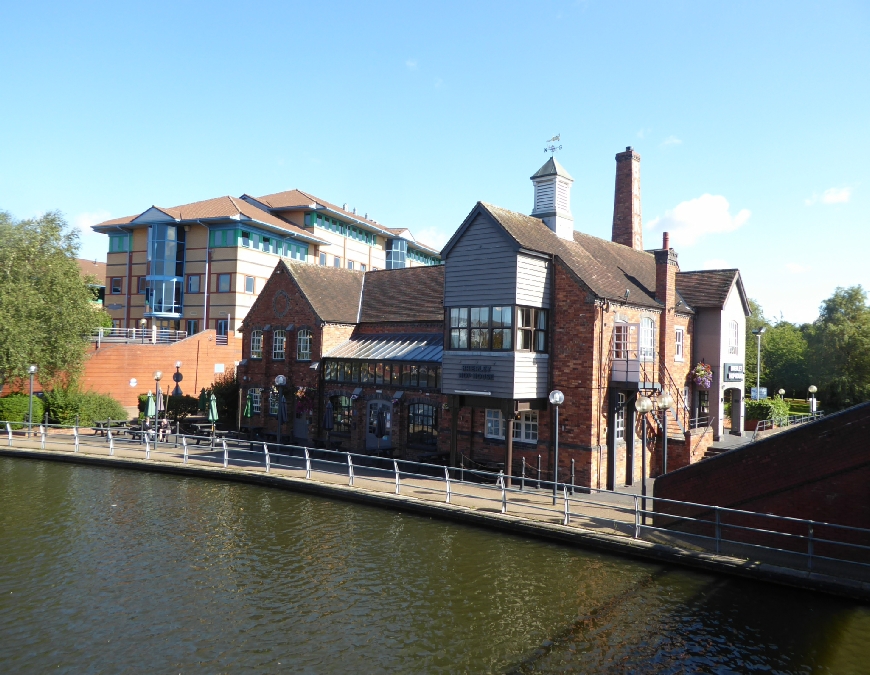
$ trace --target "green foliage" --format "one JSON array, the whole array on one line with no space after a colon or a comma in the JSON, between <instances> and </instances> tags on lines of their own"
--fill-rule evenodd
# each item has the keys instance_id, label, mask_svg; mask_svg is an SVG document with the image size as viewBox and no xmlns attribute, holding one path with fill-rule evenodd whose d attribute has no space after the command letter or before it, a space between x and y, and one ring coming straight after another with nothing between
<instances>
[{"instance_id":1,"label":"green foliage","mask_svg":"<svg viewBox=\"0 0 870 675\"><path fill-rule=\"evenodd\" d=\"M7 396L0 398L0 420L14 422L26 422L29 408L29 395L21 394L11 394ZM34 423L38 423L43 419L44 411L43 401L39 397L33 396L33 419ZM23 424L11 424L12 429L18 429L22 428Z\"/></svg>"},{"instance_id":2,"label":"green foliage","mask_svg":"<svg viewBox=\"0 0 870 675\"><path fill-rule=\"evenodd\" d=\"M80 426L90 426L95 422L109 419L116 420L127 420L127 411L117 400L110 396L93 392L82 392L73 386L69 387L59 387L47 392L45 397L50 419L54 422L66 425L71 425L75 423L77 416Z\"/></svg>"},{"instance_id":3,"label":"green foliage","mask_svg":"<svg viewBox=\"0 0 870 675\"><path fill-rule=\"evenodd\" d=\"M237 422L239 387L234 368L218 376L210 389L206 389L207 394L214 393L216 400L219 420L223 425L234 427Z\"/></svg>"},{"instance_id":4,"label":"green foliage","mask_svg":"<svg viewBox=\"0 0 870 675\"><path fill-rule=\"evenodd\" d=\"M745 400L746 420L764 420L771 419L778 423L782 423L788 418L789 412L789 404L784 400L778 397L759 400Z\"/></svg>"},{"instance_id":5,"label":"green foliage","mask_svg":"<svg viewBox=\"0 0 870 675\"><path fill-rule=\"evenodd\" d=\"M97 323L96 328L113 328L112 318L105 309L94 304L95 320Z\"/></svg>"},{"instance_id":6,"label":"green foliage","mask_svg":"<svg viewBox=\"0 0 870 675\"><path fill-rule=\"evenodd\" d=\"M198 411L198 398L191 396L186 395L178 397L170 396L165 399L167 403L167 414L176 422L182 421L191 415L196 415Z\"/></svg>"},{"instance_id":7,"label":"green foliage","mask_svg":"<svg viewBox=\"0 0 870 675\"><path fill-rule=\"evenodd\" d=\"M79 245L77 232L70 228L58 212L47 213L38 218L16 221L8 213L0 211L0 380L23 380L30 364L38 364L40 381L44 384L59 378L73 379L83 366L90 333L103 319L91 301L93 294L76 261Z\"/></svg>"}]
</instances>

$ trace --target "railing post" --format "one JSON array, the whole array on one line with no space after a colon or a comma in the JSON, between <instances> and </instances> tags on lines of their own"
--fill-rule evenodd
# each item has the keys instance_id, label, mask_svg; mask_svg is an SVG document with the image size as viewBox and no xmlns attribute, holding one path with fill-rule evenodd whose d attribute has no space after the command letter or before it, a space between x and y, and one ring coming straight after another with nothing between
<instances>
[{"instance_id":1,"label":"railing post","mask_svg":"<svg viewBox=\"0 0 870 675\"><path fill-rule=\"evenodd\" d=\"M266 473L270 473L270 457L267 445L264 441L263 445L265 458Z\"/></svg>"},{"instance_id":2,"label":"railing post","mask_svg":"<svg viewBox=\"0 0 870 675\"><path fill-rule=\"evenodd\" d=\"M719 554L721 545L721 533L720 512L719 507L714 507L715 519L715 529L716 549L716 553Z\"/></svg>"},{"instance_id":3,"label":"railing post","mask_svg":"<svg viewBox=\"0 0 870 675\"><path fill-rule=\"evenodd\" d=\"M6 428L8 437L8 443L9 447L12 447L13 441L13 436L10 423L7 420L6 424Z\"/></svg>"},{"instance_id":4,"label":"railing post","mask_svg":"<svg viewBox=\"0 0 870 675\"><path fill-rule=\"evenodd\" d=\"M40 425L40 427L41 449L45 449L46 435L46 429L44 425Z\"/></svg>"},{"instance_id":5,"label":"railing post","mask_svg":"<svg viewBox=\"0 0 870 675\"><path fill-rule=\"evenodd\" d=\"M446 503L451 503L451 489L449 472L449 468L445 466L445 474L446 496Z\"/></svg>"},{"instance_id":6,"label":"railing post","mask_svg":"<svg viewBox=\"0 0 870 675\"><path fill-rule=\"evenodd\" d=\"M640 530L640 521L639 504L638 497L636 494L634 497L635 527L635 533L634 538L639 540Z\"/></svg>"},{"instance_id":7,"label":"railing post","mask_svg":"<svg viewBox=\"0 0 870 675\"><path fill-rule=\"evenodd\" d=\"M524 489L526 473L526 460L523 456L522 463L522 471L521 476L520 491L523 491Z\"/></svg>"},{"instance_id":8,"label":"railing post","mask_svg":"<svg viewBox=\"0 0 870 675\"><path fill-rule=\"evenodd\" d=\"M395 494L398 495L400 494L400 478L398 466L397 461L393 460L395 475Z\"/></svg>"},{"instance_id":9,"label":"railing post","mask_svg":"<svg viewBox=\"0 0 870 675\"><path fill-rule=\"evenodd\" d=\"M567 486L563 485L564 514L564 519L562 524L566 526L570 524L570 518L569 501L568 490Z\"/></svg>"},{"instance_id":10,"label":"railing post","mask_svg":"<svg viewBox=\"0 0 870 675\"><path fill-rule=\"evenodd\" d=\"M502 503L501 508L501 512L502 514L506 513L507 504L506 491L505 481L503 472L501 470L497 479L497 487L501 488Z\"/></svg>"},{"instance_id":11,"label":"railing post","mask_svg":"<svg viewBox=\"0 0 870 675\"><path fill-rule=\"evenodd\" d=\"M114 456L114 439L110 428L107 432L108 438L109 440L110 456Z\"/></svg>"},{"instance_id":12,"label":"railing post","mask_svg":"<svg viewBox=\"0 0 870 675\"><path fill-rule=\"evenodd\" d=\"M464 482L464 454L460 459L460 483Z\"/></svg>"},{"instance_id":13,"label":"railing post","mask_svg":"<svg viewBox=\"0 0 870 675\"><path fill-rule=\"evenodd\" d=\"M541 488L541 455L539 454L537 458L537 481L536 488L540 490Z\"/></svg>"},{"instance_id":14,"label":"railing post","mask_svg":"<svg viewBox=\"0 0 870 675\"><path fill-rule=\"evenodd\" d=\"M150 444L146 436L145 441L145 449L146 447L145 456L146 460L150 460L151 451ZM186 462L186 455L185 457L185 464Z\"/></svg>"},{"instance_id":15,"label":"railing post","mask_svg":"<svg viewBox=\"0 0 870 675\"><path fill-rule=\"evenodd\" d=\"M808 523L808 570L812 572L812 561L814 552L813 529L813 521L809 520Z\"/></svg>"},{"instance_id":16,"label":"railing post","mask_svg":"<svg viewBox=\"0 0 870 675\"><path fill-rule=\"evenodd\" d=\"M306 479L311 479L311 462L308 448L304 448L305 457L306 475Z\"/></svg>"},{"instance_id":17,"label":"railing post","mask_svg":"<svg viewBox=\"0 0 870 675\"><path fill-rule=\"evenodd\" d=\"M224 457L223 464L224 468L228 468L228 451L225 439L220 439L222 440L222 444Z\"/></svg>"},{"instance_id":18,"label":"railing post","mask_svg":"<svg viewBox=\"0 0 870 675\"><path fill-rule=\"evenodd\" d=\"M572 458L571 461L571 489L570 491L572 497L575 493L575 459Z\"/></svg>"},{"instance_id":19,"label":"railing post","mask_svg":"<svg viewBox=\"0 0 870 675\"><path fill-rule=\"evenodd\" d=\"M354 473L352 459L349 453L347 455L348 470L349 486L354 486Z\"/></svg>"},{"instance_id":20,"label":"railing post","mask_svg":"<svg viewBox=\"0 0 870 675\"><path fill-rule=\"evenodd\" d=\"M185 435L182 435L182 441L184 456L184 464L188 464L188 447Z\"/></svg>"}]
</instances>

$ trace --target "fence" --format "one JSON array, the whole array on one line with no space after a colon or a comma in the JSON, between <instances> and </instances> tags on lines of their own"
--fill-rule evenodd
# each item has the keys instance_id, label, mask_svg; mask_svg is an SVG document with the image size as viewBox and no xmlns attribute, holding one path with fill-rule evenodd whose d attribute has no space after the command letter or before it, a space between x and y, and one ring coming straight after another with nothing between
<instances>
[{"instance_id":1,"label":"fence","mask_svg":"<svg viewBox=\"0 0 870 675\"><path fill-rule=\"evenodd\" d=\"M777 427L782 427L782 428L800 425L820 418L824 416L824 412L818 411L804 415L791 415L782 419L775 419L759 420L753 434L752 439L753 443L757 438L760 433Z\"/></svg>"},{"instance_id":2,"label":"fence","mask_svg":"<svg viewBox=\"0 0 870 675\"><path fill-rule=\"evenodd\" d=\"M186 331L163 329L153 327L149 329L121 328L100 328L95 330L90 339L98 348L104 343L114 343L167 344L174 343L185 339L189 336Z\"/></svg>"},{"instance_id":3,"label":"fence","mask_svg":"<svg viewBox=\"0 0 870 675\"><path fill-rule=\"evenodd\" d=\"M727 508L575 486L573 469L570 483L544 480L539 467L512 478L511 486L502 472L431 464L330 450L246 440L175 434L160 438L147 431L131 438L110 427L82 427L41 424L29 430L14 431L10 422L0 422L6 432L8 447L52 449L57 451L126 457L134 460L176 462L184 464L261 471L328 483L342 483L381 492L519 516L525 518L615 534L690 551L715 553L870 583L870 530Z\"/></svg>"}]
</instances>

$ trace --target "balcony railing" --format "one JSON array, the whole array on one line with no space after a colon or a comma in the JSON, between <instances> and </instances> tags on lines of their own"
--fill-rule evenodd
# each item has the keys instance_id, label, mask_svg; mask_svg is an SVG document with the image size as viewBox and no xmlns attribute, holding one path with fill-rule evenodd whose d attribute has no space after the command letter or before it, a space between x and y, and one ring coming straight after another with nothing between
<instances>
[{"instance_id":1,"label":"balcony railing","mask_svg":"<svg viewBox=\"0 0 870 675\"><path fill-rule=\"evenodd\" d=\"M130 344L134 343L147 344L170 344L186 339L189 334L185 331L172 330L153 327L149 329L121 328L101 328L94 331L90 339L98 348L104 343L123 343Z\"/></svg>"}]
</instances>

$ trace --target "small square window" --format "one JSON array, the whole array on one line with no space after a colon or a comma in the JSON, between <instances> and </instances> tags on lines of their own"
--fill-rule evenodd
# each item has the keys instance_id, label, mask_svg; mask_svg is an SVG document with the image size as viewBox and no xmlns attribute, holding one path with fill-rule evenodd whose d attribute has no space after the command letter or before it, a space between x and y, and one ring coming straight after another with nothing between
<instances>
[{"instance_id":1,"label":"small square window","mask_svg":"<svg viewBox=\"0 0 870 675\"><path fill-rule=\"evenodd\" d=\"M319 261L321 266L326 266L327 262L326 255L325 253L320 253L319 257Z\"/></svg>"},{"instance_id":2,"label":"small square window","mask_svg":"<svg viewBox=\"0 0 870 675\"><path fill-rule=\"evenodd\" d=\"M198 329L198 320L193 320L189 319L186 321L187 335L193 335L199 332Z\"/></svg>"},{"instance_id":3,"label":"small square window","mask_svg":"<svg viewBox=\"0 0 870 675\"><path fill-rule=\"evenodd\" d=\"M488 438L501 439L505 439L504 426L504 418L501 410L495 409L486 409L486 425L485 436Z\"/></svg>"},{"instance_id":4,"label":"small square window","mask_svg":"<svg viewBox=\"0 0 870 675\"><path fill-rule=\"evenodd\" d=\"M244 231L241 232L242 238L242 247L250 247L251 243L251 237L250 232Z\"/></svg>"},{"instance_id":5,"label":"small square window","mask_svg":"<svg viewBox=\"0 0 870 675\"><path fill-rule=\"evenodd\" d=\"M250 276L245 276L245 292L250 294L254 293L255 284L254 277Z\"/></svg>"},{"instance_id":6,"label":"small square window","mask_svg":"<svg viewBox=\"0 0 870 675\"><path fill-rule=\"evenodd\" d=\"M362 272L366 272L367 271L367 267L366 264L360 264L360 269Z\"/></svg>"},{"instance_id":7,"label":"small square window","mask_svg":"<svg viewBox=\"0 0 870 675\"><path fill-rule=\"evenodd\" d=\"M200 293L200 275L190 275L188 278L188 293Z\"/></svg>"},{"instance_id":8,"label":"small square window","mask_svg":"<svg viewBox=\"0 0 870 675\"><path fill-rule=\"evenodd\" d=\"M145 294L147 290L147 277L141 275L138 279L138 294Z\"/></svg>"},{"instance_id":9,"label":"small square window","mask_svg":"<svg viewBox=\"0 0 870 675\"><path fill-rule=\"evenodd\" d=\"M341 268L341 258L337 256L334 259L334 267L337 268Z\"/></svg>"},{"instance_id":10,"label":"small square window","mask_svg":"<svg viewBox=\"0 0 870 675\"><path fill-rule=\"evenodd\" d=\"M231 288L231 274L218 274L218 292L230 292Z\"/></svg>"},{"instance_id":11,"label":"small square window","mask_svg":"<svg viewBox=\"0 0 870 675\"><path fill-rule=\"evenodd\" d=\"M116 277L111 279L111 294L122 294L122 278Z\"/></svg>"},{"instance_id":12,"label":"small square window","mask_svg":"<svg viewBox=\"0 0 870 675\"><path fill-rule=\"evenodd\" d=\"M353 270L354 268L354 262L350 260L348 260L347 263L347 267L349 270Z\"/></svg>"}]
</instances>

